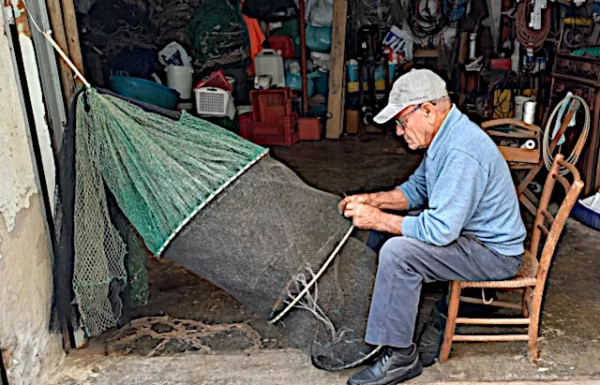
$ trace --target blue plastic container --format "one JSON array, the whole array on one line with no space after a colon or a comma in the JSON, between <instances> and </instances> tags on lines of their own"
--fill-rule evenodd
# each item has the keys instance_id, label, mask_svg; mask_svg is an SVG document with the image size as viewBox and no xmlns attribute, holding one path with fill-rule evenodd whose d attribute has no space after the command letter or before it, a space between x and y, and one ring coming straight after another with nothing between
<instances>
[{"instance_id":1,"label":"blue plastic container","mask_svg":"<svg viewBox=\"0 0 600 385\"><path fill-rule=\"evenodd\" d=\"M179 97L179 93L173 89L146 79L124 76L114 75L110 77L110 83L111 89L122 96L140 101L145 103L152 104L167 109L175 109L177 105Z\"/></svg>"},{"instance_id":2,"label":"blue plastic container","mask_svg":"<svg viewBox=\"0 0 600 385\"><path fill-rule=\"evenodd\" d=\"M594 207L594 200L600 200L600 193L596 193L597 196L592 196L582 200L578 200L571 211L570 216L578 220L589 227L600 231L600 210Z\"/></svg>"},{"instance_id":3,"label":"blue plastic container","mask_svg":"<svg viewBox=\"0 0 600 385\"><path fill-rule=\"evenodd\" d=\"M329 85L329 73L327 72L318 72L319 76L318 76L314 79L317 93L326 97L328 96Z\"/></svg>"}]
</instances>

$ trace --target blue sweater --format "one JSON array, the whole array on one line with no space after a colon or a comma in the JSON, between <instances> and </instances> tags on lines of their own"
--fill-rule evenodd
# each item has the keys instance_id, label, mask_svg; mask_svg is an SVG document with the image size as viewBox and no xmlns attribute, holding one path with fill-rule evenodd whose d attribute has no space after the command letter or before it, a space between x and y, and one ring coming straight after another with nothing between
<instances>
[{"instance_id":1,"label":"blue sweater","mask_svg":"<svg viewBox=\"0 0 600 385\"><path fill-rule=\"evenodd\" d=\"M524 251L523 243L526 232L520 213L516 189L511 177L508 166L496 145L484 131L453 106L431 144L421 164L409 180L397 187L408 197L409 209L423 207L428 200L428 208L416 217L405 217L402 226L402 234L437 246L447 246L462 235L471 235L496 252L506 255L521 255Z\"/></svg>"}]
</instances>

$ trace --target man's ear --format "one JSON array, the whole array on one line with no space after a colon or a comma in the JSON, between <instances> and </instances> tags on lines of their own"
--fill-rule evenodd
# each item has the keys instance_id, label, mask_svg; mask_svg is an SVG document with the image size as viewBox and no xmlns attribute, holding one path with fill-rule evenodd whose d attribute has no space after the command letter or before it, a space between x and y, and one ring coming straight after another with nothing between
<instances>
[{"instance_id":1,"label":"man's ear","mask_svg":"<svg viewBox=\"0 0 600 385\"><path fill-rule=\"evenodd\" d=\"M435 118L437 110L436 110L435 106L431 103L428 102L423 104L421 108L422 108L425 114L426 120L427 118L428 123L433 124L435 123Z\"/></svg>"}]
</instances>

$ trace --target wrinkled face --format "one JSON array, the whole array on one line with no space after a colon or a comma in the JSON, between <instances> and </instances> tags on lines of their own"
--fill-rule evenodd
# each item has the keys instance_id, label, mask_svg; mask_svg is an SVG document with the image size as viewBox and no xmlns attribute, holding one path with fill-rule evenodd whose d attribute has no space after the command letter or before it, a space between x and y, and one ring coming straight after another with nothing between
<instances>
[{"instance_id":1,"label":"wrinkled face","mask_svg":"<svg viewBox=\"0 0 600 385\"><path fill-rule=\"evenodd\" d=\"M435 112L432 103L423 104L410 106L401 111L396 117L396 132L398 136L403 136L411 150L423 149L428 147L433 139L434 135L435 119Z\"/></svg>"}]
</instances>

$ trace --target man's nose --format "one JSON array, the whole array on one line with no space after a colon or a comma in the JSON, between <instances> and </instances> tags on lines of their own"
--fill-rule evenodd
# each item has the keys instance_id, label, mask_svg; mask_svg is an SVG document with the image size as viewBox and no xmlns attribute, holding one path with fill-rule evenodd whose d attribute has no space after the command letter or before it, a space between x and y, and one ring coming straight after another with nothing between
<instances>
[{"instance_id":1,"label":"man's nose","mask_svg":"<svg viewBox=\"0 0 600 385\"><path fill-rule=\"evenodd\" d=\"M399 125L397 125L396 128L396 132L398 136L400 136L404 135L404 129Z\"/></svg>"}]
</instances>

